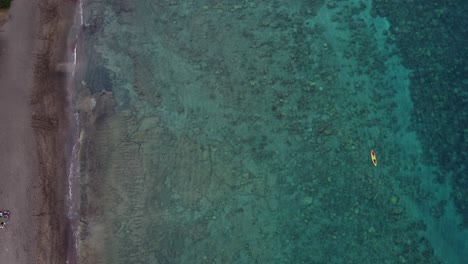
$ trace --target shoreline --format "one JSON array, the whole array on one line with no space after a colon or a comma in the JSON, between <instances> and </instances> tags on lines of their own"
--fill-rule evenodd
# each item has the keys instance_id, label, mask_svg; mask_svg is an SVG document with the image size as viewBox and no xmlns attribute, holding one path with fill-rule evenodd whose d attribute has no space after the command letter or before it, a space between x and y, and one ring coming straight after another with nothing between
<instances>
[{"instance_id":1,"label":"shoreline","mask_svg":"<svg viewBox=\"0 0 468 264\"><path fill-rule=\"evenodd\" d=\"M67 163L68 172L67 177L67 202L66 207L69 227L68 234L67 259L67 264L71 264L78 263L78 228L80 220L80 212L81 196L80 191L81 187L80 182L80 163L79 158L81 147L81 136L82 130L80 122L80 114L76 104L79 85L76 79L79 72L78 65L78 59L79 41L83 23L82 12L82 1L78 0L73 13L73 19L68 31L67 44L66 46L71 49L67 57L65 68L68 73L66 88L68 92L67 100L68 104L69 130L69 145L71 146L70 157Z\"/></svg>"},{"instance_id":2,"label":"shoreline","mask_svg":"<svg viewBox=\"0 0 468 264\"><path fill-rule=\"evenodd\" d=\"M43 41L35 48L38 55L34 77L36 85L32 89L31 98L33 114L40 113L48 119L56 120L55 129L53 133L39 129L35 131L38 147L38 156L43 168L47 174L43 179L43 197L43 204L48 204L47 208L56 219L52 217L41 219L42 230L46 230L55 240L42 241L38 238L38 249L43 252L48 249L52 250L60 248L57 255L50 254L49 257L39 254L45 263L55 262L72 264L76 263L76 254L74 232L75 219L70 217L69 182L73 166L73 154L75 146L75 135L77 128L73 120L74 115L73 98L73 92L69 87L74 83L70 65L70 32L74 23L76 8L76 3L51 0L40 8L40 22L38 35ZM51 186L47 177L53 177L55 171L56 183Z\"/></svg>"}]
</instances>

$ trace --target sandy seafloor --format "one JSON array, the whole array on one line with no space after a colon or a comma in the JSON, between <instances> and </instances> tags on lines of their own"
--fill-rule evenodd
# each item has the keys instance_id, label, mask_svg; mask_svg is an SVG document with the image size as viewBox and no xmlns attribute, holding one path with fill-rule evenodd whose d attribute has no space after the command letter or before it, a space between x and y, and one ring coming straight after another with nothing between
<instances>
[{"instance_id":1,"label":"sandy seafloor","mask_svg":"<svg viewBox=\"0 0 468 264\"><path fill-rule=\"evenodd\" d=\"M79 263L465 263L468 258L466 154L466 109L467 93L466 64L453 56L466 56L466 30L451 25L468 23L462 14L467 7L463 0L442 4L413 1L299 1L107 1L83 0L83 24L78 46L78 60L82 65L76 75L77 97L76 107L80 114L80 157L81 197L79 236ZM372 166L370 150L376 151L378 166ZM424 30L442 33L430 41L422 41L432 36Z\"/></svg>"}]
</instances>

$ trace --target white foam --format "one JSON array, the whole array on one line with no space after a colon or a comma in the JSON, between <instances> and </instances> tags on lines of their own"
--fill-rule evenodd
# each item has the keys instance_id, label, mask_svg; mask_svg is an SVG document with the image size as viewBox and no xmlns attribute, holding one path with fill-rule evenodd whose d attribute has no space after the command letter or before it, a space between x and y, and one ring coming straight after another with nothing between
<instances>
[{"instance_id":1,"label":"white foam","mask_svg":"<svg viewBox=\"0 0 468 264\"><path fill-rule=\"evenodd\" d=\"M83 14L82 1L80 0L79 2L79 6L80 22L81 27L83 24L84 19L83 18Z\"/></svg>"},{"instance_id":2,"label":"white foam","mask_svg":"<svg viewBox=\"0 0 468 264\"><path fill-rule=\"evenodd\" d=\"M79 210L79 205L78 201L74 201L74 188L76 189L79 185L79 173L80 173L78 164L78 157L80 144L78 131L79 127L79 118L78 113L74 113L75 121L75 129L73 138L74 144L72 150L68 179L68 183L69 197L68 196L69 203L68 218L72 220L78 216Z\"/></svg>"},{"instance_id":3,"label":"white foam","mask_svg":"<svg viewBox=\"0 0 468 264\"><path fill-rule=\"evenodd\" d=\"M80 172L79 163L80 137L80 129L79 116L76 111L73 115L75 121L72 133L73 146L70 161L68 176L68 209L67 216L72 224L71 225L71 230L74 244L73 249L75 253L69 252L67 263L76 263L77 260L75 255L78 251L78 246L77 227L75 223L79 220L80 204ZM83 25L83 10L82 5L83 1L79 0L78 12L80 21L79 20L79 28L75 28L75 35L73 41L74 44L72 58L73 62L72 64L73 69L69 87L70 100L72 106L73 104L74 90L72 90L76 71L77 61L77 52L79 36L81 28ZM76 25L78 21L75 20Z\"/></svg>"},{"instance_id":4,"label":"white foam","mask_svg":"<svg viewBox=\"0 0 468 264\"><path fill-rule=\"evenodd\" d=\"M75 75L77 56L77 44L76 42L74 47L73 54L73 64L72 77L76 76Z\"/></svg>"}]
</instances>

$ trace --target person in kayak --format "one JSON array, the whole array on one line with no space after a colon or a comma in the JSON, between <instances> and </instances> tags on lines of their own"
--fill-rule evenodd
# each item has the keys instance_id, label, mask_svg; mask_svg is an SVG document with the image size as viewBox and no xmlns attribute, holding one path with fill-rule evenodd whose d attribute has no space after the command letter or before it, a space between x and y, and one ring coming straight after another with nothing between
<instances>
[{"instance_id":1,"label":"person in kayak","mask_svg":"<svg viewBox=\"0 0 468 264\"><path fill-rule=\"evenodd\" d=\"M375 167L376 165L377 167L377 162L376 155L374 151L375 150L371 150L371 159Z\"/></svg>"}]
</instances>

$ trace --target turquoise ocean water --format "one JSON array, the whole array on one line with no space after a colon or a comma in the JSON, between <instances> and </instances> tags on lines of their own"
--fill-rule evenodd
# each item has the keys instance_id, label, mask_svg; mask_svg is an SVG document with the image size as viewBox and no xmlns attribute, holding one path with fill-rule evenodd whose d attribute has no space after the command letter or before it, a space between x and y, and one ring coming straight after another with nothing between
<instances>
[{"instance_id":1,"label":"turquoise ocean water","mask_svg":"<svg viewBox=\"0 0 468 264\"><path fill-rule=\"evenodd\" d=\"M83 20L77 52L85 64L76 75L76 107L80 117L80 219L78 239L79 263L451 263L468 263L468 181L467 174L468 120L467 1L341 1L301 0L243 1L212 0L190 1L166 0L82 0ZM372 165L371 150L376 152L377 166Z\"/></svg>"}]
</instances>

